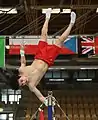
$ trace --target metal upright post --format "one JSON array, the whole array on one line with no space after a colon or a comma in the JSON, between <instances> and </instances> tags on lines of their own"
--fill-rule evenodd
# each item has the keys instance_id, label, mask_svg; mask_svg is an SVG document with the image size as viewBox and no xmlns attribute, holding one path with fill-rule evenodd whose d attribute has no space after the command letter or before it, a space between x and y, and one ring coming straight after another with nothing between
<instances>
[{"instance_id":1,"label":"metal upright post","mask_svg":"<svg viewBox=\"0 0 98 120\"><path fill-rule=\"evenodd\" d=\"M48 120L52 120L52 91L48 91Z\"/></svg>"}]
</instances>

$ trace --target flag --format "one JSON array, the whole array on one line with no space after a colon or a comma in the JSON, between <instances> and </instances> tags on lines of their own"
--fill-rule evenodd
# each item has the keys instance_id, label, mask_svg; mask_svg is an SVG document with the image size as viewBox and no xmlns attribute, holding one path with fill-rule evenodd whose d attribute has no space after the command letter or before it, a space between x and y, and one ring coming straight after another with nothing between
<instances>
[{"instance_id":1,"label":"flag","mask_svg":"<svg viewBox=\"0 0 98 120\"><path fill-rule=\"evenodd\" d=\"M5 65L5 39L2 35L0 38L0 67L4 67Z\"/></svg>"},{"instance_id":2,"label":"flag","mask_svg":"<svg viewBox=\"0 0 98 120\"><path fill-rule=\"evenodd\" d=\"M78 51L77 41L77 37L75 36L70 36L65 40L64 45L64 47L68 48L68 49L74 53L77 53Z\"/></svg>"},{"instance_id":3,"label":"flag","mask_svg":"<svg viewBox=\"0 0 98 120\"><path fill-rule=\"evenodd\" d=\"M81 44L80 48L81 46L81 53L84 54L89 54L90 55L95 54L95 43L94 36L79 36L80 46Z\"/></svg>"},{"instance_id":4,"label":"flag","mask_svg":"<svg viewBox=\"0 0 98 120\"><path fill-rule=\"evenodd\" d=\"M98 36L97 36L94 38L95 42L95 54L97 54L98 56Z\"/></svg>"},{"instance_id":5,"label":"flag","mask_svg":"<svg viewBox=\"0 0 98 120\"><path fill-rule=\"evenodd\" d=\"M24 47L25 51L25 54L28 54L35 55L37 50L37 47L39 39L37 39L31 38L33 39L29 38L23 38L25 39L18 37L20 38L13 39L15 38L9 38L10 48L9 50L9 54L13 54L11 55L17 54L15 55L19 54L21 41L23 41L24 39L25 43L25 49ZM77 54L78 50L77 43L77 37L73 36L69 36L68 39L66 39L62 48L61 49L60 54ZM52 42L55 41L55 39L51 39L53 38L49 39L48 38L48 43L50 46L54 43Z\"/></svg>"}]
</instances>

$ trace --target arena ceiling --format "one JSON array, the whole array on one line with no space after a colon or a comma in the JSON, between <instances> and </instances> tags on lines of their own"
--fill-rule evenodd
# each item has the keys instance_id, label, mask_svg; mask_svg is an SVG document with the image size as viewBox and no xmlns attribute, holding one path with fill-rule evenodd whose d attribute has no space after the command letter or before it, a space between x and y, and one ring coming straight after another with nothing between
<instances>
[{"instance_id":1,"label":"arena ceiling","mask_svg":"<svg viewBox=\"0 0 98 120\"><path fill-rule=\"evenodd\" d=\"M98 24L97 26L98 18L98 13L96 13L96 10L98 6L98 1L96 0L56 0L16 0L0 0L0 7L4 7L17 8L18 13L14 15L4 14L0 14L0 34L3 35L40 35L40 31L42 27L44 20L44 16L42 13L41 9L44 8L50 8L48 7L55 8L61 8L61 12L62 10L63 9L70 8L76 12L77 16L77 20L75 25L71 33L72 34L94 34L98 32ZM52 14L51 19L49 25L49 35L60 35L66 27L68 24L70 19L70 15L68 14ZM23 29L20 31L18 30Z\"/></svg>"},{"instance_id":2,"label":"arena ceiling","mask_svg":"<svg viewBox=\"0 0 98 120\"><path fill-rule=\"evenodd\" d=\"M3 13L5 14L0 14L0 35L14 35L12 36L19 35L40 35L40 33L45 17L43 13L42 15L42 8L50 8L48 7L54 8L58 8L62 9L60 10L69 8L77 13L77 18L76 23L71 32L71 34L92 34L97 35L98 31L98 13L96 13L96 9L98 8L98 0L55 0L0 0L0 7L5 7L16 8L18 12L17 14L11 14ZM49 30L48 34L51 35L60 35L66 28L69 23L70 19L70 14L62 14L58 13L60 14L52 14L51 19L49 25ZM68 65L73 65L73 66L77 65L77 66L82 65L88 65L89 67L89 63L96 66L98 60L92 60L94 61L89 60L84 64L84 61L82 60L79 61L79 59L75 60L74 59L68 60L65 61L66 57L64 60L60 62L56 61L55 64L55 66L63 66L64 64L70 66ZM15 56L7 56L6 62L9 63L13 64L14 68L16 67L15 64L19 65L19 55L16 59ZM1 73L0 77L1 79L3 77ZM5 78L2 79L4 79L3 81L4 83ZM30 62L32 61L28 61L28 63ZM3 82L0 82L1 85L2 83ZM32 60L31 57L30 60Z\"/></svg>"},{"instance_id":3,"label":"arena ceiling","mask_svg":"<svg viewBox=\"0 0 98 120\"><path fill-rule=\"evenodd\" d=\"M98 31L98 24L97 26L98 20L98 13L96 13L96 9L98 8L98 1L96 0L57 0L55 1L51 0L45 1L47 0L8 0L10 1L4 0L0 0L0 7L5 7L12 8L10 9L16 8L18 12L17 14L8 14L6 13L0 14L0 35L14 35L12 36L19 35L40 35L40 33L42 26L44 22L45 16L46 15L42 14L42 8L47 8L51 7L52 9L57 8L63 9L69 9L69 8L73 11L75 11L77 15L77 19L75 24L71 32L71 34L92 34L97 35ZM49 24L49 30L48 34L51 35L55 36L56 35L60 35L66 28L69 23L70 19L70 14L64 14L58 13L60 14L52 14ZM65 60L66 59L64 55L64 60L63 60L55 62L55 66L68 65L80 65L81 63L83 66L85 61L84 58L82 61L78 59L72 60L73 56L72 57L70 60ZM18 65L19 65L19 56L9 56L6 52L7 57L6 58L6 63L8 64L12 64L13 66ZM97 60L93 59L95 60L90 61L89 59L85 65L89 65L89 61L93 62L90 64L94 65L93 64L97 65ZM28 63L30 63L32 62L32 58L31 56L29 60L29 55L28 58ZM69 59L68 56L66 57ZM60 60L62 58L61 56Z\"/></svg>"}]
</instances>

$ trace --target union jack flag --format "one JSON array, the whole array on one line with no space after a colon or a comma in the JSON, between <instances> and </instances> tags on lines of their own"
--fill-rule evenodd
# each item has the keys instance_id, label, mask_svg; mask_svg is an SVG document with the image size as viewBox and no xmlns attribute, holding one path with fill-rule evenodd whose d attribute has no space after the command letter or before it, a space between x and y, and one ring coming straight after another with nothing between
<instances>
[{"instance_id":1,"label":"union jack flag","mask_svg":"<svg viewBox=\"0 0 98 120\"><path fill-rule=\"evenodd\" d=\"M79 38L81 42L81 53L84 54L89 54L90 55L95 54L95 41L93 36L80 36Z\"/></svg>"}]
</instances>

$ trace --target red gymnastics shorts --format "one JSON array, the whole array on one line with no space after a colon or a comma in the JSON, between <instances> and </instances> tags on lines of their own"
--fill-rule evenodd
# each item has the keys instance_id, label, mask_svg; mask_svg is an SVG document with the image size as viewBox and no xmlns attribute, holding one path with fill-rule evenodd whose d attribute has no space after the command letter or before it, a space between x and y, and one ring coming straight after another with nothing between
<instances>
[{"instance_id":1,"label":"red gymnastics shorts","mask_svg":"<svg viewBox=\"0 0 98 120\"><path fill-rule=\"evenodd\" d=\"M48 45L48 43L44 41L42 41L40 40L38 45L38 49L36 55L35 54L35 59L39 59L42 60L47 63L49 67L52 65L53 65L54 61L60 52L61 48L55 45L56 44L50 45Z\"/></svg>"}]
</instances>

